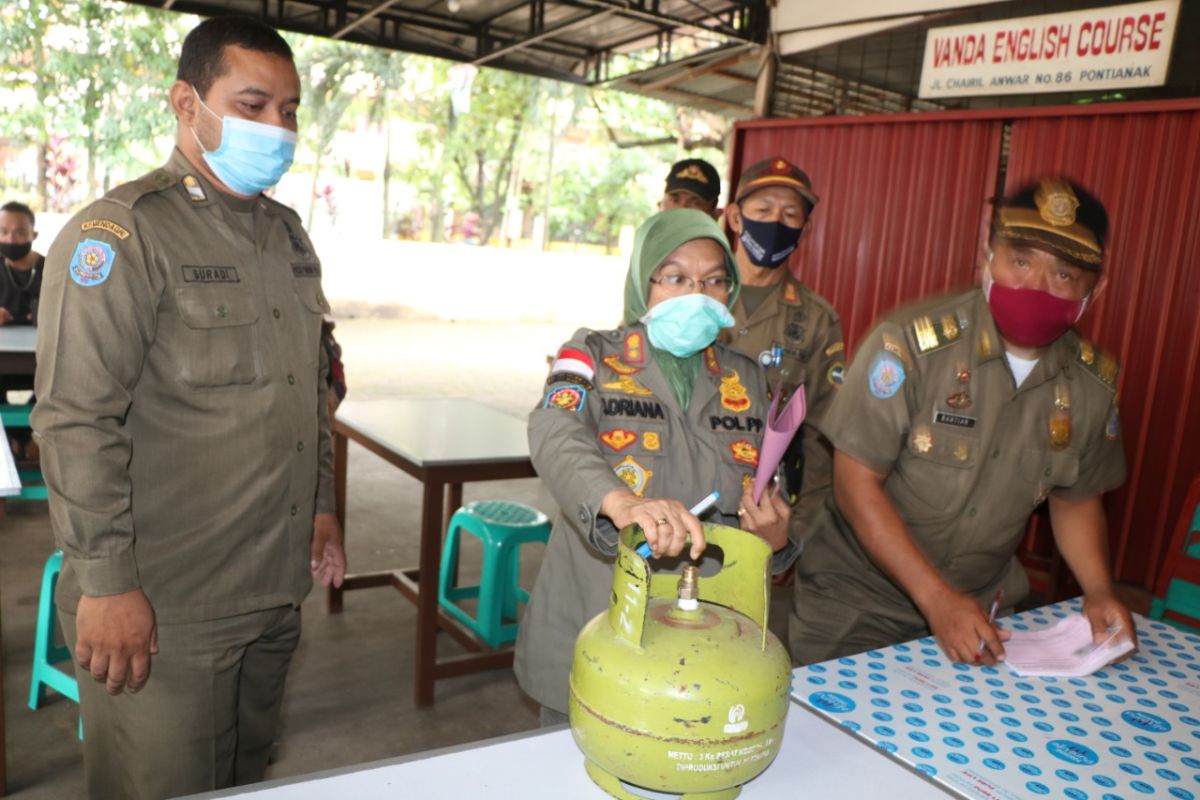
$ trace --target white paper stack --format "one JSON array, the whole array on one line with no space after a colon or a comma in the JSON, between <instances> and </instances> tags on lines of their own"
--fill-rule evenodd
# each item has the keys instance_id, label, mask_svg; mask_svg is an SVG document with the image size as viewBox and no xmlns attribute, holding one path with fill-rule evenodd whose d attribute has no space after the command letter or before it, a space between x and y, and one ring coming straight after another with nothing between
<instances>
[{"instance_id":1,"label":"white paper stack","mask_svg":"<svg viewBox=\"0 0 1200 800\"><path fill-rule=\"evenodd\" d=\"M9 441L2 422L0 422L0 466L0 497L14 496L20 493L22 487L13 456L9 445Z\"/></svg>"},{"instance_id":2,"label":"white paper stack","mask_svg":"<svg viewBox=\"0 0 1200 800\"><path fill-rule=\"evenodd\" d=\"M1107 639L1098 643L1094 641L1090 624L1082 614L1074 613L1053 626L1034 631L1013 630L1011 638L1004 643L1005 663L1012 672L1021 676L1080 677L1089 675L1134 649L1132 641L1119 629L1111 631Z\"/></svg>"}]
</instances>

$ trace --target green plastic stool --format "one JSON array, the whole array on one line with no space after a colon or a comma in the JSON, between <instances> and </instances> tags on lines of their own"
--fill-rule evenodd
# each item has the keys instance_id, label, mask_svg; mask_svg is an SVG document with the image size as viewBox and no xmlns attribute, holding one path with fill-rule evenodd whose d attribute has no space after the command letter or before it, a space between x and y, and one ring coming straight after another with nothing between
<instances>
[{"instance_id":1,"label":"green plastic stool","mask_svg":"<svg viewBox=\"0 0 1200 800\"><path fill-rule=\"evenodd\" d=\"M57 550L48 559L44 568L38 610L29 701L29 707L36 711L44 701L47 686L76 703L80 702L77 681L73 674L60 669L54 665L64 661L71 661L68 648L55 642L56 623L55 618L54 589L61 569L63 554ZM79 738L82 739L82 718L79 727Z\"/></svg>"},{"instance_id":2,"label":"green plastic stool","mask_svg":"<svg viewBox=\"0 0 1200 800\"><path fill-rule=\"evenodd\" d=\"M536 509L511 501L476 501L468 504L457 511L451 519L443 551L439 579L439 602L442 608L494 649L517 639L518 629L518 604L528 602L530 594L519 585L519 546L529 542L547 542L552 528L548 517ZM478 538L483 548L480 584L473 586L457 586L457 578L460 536L464 531ZM474 618L458 604L463 599L477 599L477 606Z\"/></svg>"}]
</instances>

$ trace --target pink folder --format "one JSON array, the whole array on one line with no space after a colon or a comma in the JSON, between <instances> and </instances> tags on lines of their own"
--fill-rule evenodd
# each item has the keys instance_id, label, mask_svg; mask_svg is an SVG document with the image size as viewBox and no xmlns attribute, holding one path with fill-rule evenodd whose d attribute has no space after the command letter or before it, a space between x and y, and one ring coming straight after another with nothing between
<instances>
[{"instance_id":1,"label":"pink folder","mask_svg":"<svg viewBox=\"0 0 1200 800\"><path fill-rule=\"evenodd\" d=\"M754 479L752 496L755 502L759 502L763 492L769 484L787 448L806 416L806 403L804 386L800 385L790 398L781 412L778 408L782 394L782 382L776 389L771 406L768 412L767 423L759 456L759 461Z\"/></svg>"}]
</instances>

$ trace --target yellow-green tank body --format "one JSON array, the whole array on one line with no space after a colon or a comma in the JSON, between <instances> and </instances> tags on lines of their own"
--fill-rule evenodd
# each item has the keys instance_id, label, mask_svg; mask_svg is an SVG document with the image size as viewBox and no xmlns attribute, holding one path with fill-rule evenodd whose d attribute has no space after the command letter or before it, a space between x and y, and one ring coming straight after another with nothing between
<instances>
[{"instance_id":1,"label":"yellow-green tank body","mask_svg":"<svg viewBox=\"0 0 1200 800\"><path fill-rule=\"evenodd\" d=\"M769 594L770 548L759 537L733 528L705 524L706 542L722 549L725 563L717 574L699 579L699 601L692 610L682 608L676 596L680 575L654 572L634 548L644 539L636 525L621 531L610 609L594 618L577 638L570 681L569 714L573 736L587 758L589 775L613 796L634 798L614 778L648 789L711 800L737 796L739 786L766 770L780 749L789 700L790 661L780 641L766 629Z\"/></svg>"}]
</instances>

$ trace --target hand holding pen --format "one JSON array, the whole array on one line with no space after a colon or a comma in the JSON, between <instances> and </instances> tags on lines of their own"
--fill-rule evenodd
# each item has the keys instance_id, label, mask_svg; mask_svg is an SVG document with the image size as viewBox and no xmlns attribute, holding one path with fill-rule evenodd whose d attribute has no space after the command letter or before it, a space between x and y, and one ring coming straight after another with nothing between
<instances>
[{"instance_id":1,"label":"hand holding pen","mask_svg":"<svg viewBox=\"0 0 1200 800\"><path fill-rule=\"evenodd\" d=\"M988 625L994 627L999 605L1003 595L1003 589L997 589L991 604L988 616ZM981 638L977 649L975 658L976 662L980 662L987 642ZM998 656L998 660L1004 660L1002 651Z\"/></svg>"}]
</instances>

